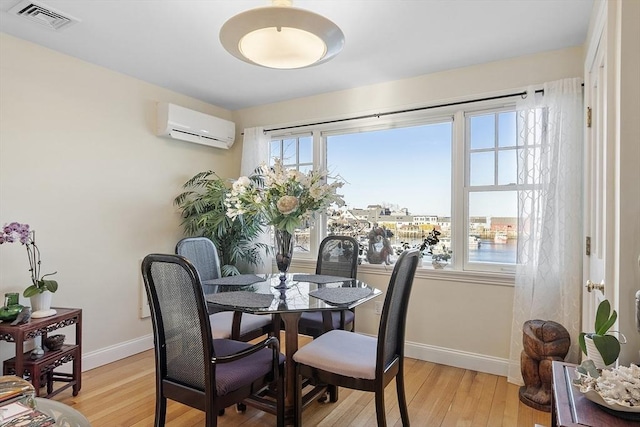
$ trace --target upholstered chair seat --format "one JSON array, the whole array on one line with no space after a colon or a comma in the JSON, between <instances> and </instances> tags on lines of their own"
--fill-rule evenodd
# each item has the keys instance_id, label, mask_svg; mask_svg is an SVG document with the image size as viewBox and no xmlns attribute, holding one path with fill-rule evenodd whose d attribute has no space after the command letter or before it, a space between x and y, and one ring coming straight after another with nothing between
<instances>
[{"instance_id":1,"label":"upholstered chair seat","mask_svg":"<svg viewBox=\"0 0 640 427\"><path fill-rule=\"evenodd\" d=\"M347 331L336 329L324 334L315 339L312 345L305 345L294 354L294 361L311 367L333 372L347 377L367 379L375 379L377 338Z\"/></svg>"},{"instance_id":2,"label":"upholstered chair seat","mask_svg":"<svg viewBox=\"0 0 640 427\"><path fill-rule=\"evenodd\" d=\"M269 315L255 315L243 313L240 322L240 337L246 337L254 335L256 330L261 336L264 330L272 328L272 317ZM212 328L212 333L214 338L231 338L234 319L234 312L230 311L223 311L215 313L209 315Z\"/></svg>"}]
</instances>

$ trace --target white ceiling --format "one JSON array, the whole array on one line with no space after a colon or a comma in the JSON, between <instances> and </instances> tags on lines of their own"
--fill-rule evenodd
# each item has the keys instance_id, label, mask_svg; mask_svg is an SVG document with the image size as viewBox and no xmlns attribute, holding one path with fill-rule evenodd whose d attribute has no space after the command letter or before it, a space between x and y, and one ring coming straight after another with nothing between
<instances>
[{"instance_id":1,"label":"white ceiling","mask_svg":"<svg viewBox=\"0 0 640 427\"><path fill-rule=\"evenodd\" d=\"M346 39L344 50L335 58L319 66L296 70L274 70L251 65L234 58L223 49L218 38L219 29L229 17L246 10L271 4L268 0L40 0L34 1L82 21L58 31L7 13L20 0L0 0L0 31L207 102L231 110L399 79L482 63L579 45L585 41L593 0L294 0L294 6L307 9L323 15L341 27Z\"/></svg>"}]
</instances>

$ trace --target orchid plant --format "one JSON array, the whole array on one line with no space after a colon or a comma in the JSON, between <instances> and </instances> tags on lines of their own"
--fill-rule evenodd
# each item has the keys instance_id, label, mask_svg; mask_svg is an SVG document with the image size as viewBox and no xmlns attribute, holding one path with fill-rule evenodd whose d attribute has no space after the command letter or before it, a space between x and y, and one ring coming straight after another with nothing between
<instances>
[{"instance_id":1,"label":"orchid plant","mask_svg":"<svg viewBox=\"0 0 640 427\"><path fill-rule=\"evenodd\" d=\"M48 291L55 293L58 288L58 283L53 280L45 280L45 277L56 274L57 272L47 274L40 276L40 269L41 265L40 252L35 241L35 230L31 230L29 225L13 222L5 225L0 232L0 244L8 243L19 242L26 247L29 262L32 285L26 288L22 295L26 298Z\"/></svg>"},{"instance_id":2,"label":"orchid plant","mask_svg":"<svg viewBox=\"0 0 640 427\"><path fill-rule=\"evenodd\" d=\"M326 209L333 204L344 206L344 201L341 195L337 194L337 190L343 186L343 181L337 180L328 185L326 172L312 171L305 173L284 167L278 158L272 167L265 165L260 166L253 175L241 177L233 183L231 191L226 199L227 215L231 218L247 214L261 217L264 224L273 226L277 229L293 234L296 228L303 226L304 222L312 218L315 213Z\"/></svg>"}]
</instances>

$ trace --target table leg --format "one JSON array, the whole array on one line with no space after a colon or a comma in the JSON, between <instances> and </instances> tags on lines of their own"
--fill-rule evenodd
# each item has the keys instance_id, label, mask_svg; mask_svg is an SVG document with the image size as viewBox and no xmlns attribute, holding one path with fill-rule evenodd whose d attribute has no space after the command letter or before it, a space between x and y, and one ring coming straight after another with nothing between
<instances>
[{"instance_id":1,"label":"table leg","mask_svg":"<svg viewBox=\"0 0 640 427\"><path fill-rule=\"evenodd\" d=\"M73 368L75 384L73 387L73 395L76 396L80 390L82 383L81 379L82 373L82 366L81 368L82 360L82 312L80 312L77 319L75 332L76 332L75 342L77 346L77 356L73 362Z\"/></svg>"},{"instance_id":2,"label":"table leg","mask_svg":"<svg viewBox=\"0 0 640 427\"><path fill-rule=\"evenodd\" d=\"M298 349L298 325L301 314L300 312L284 312L280 314L283 321L285 329L285 376L284 380L285 384L285 420L287 424L294 422L295 396L295 385L296 387L295 370L293 367L293 355Z\"/></svg>"}]
</instances>

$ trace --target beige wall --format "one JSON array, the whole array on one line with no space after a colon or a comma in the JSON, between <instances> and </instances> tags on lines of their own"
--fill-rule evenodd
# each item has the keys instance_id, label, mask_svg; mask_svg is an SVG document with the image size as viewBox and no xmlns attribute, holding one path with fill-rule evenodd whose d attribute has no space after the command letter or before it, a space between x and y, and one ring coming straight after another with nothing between
<instances>
[{"instance_id":1,"label":"beige wall","mask_svg":"<svg viewBox=\"0 0 640 427\"><path fill-rule=\"evenodd\" d=\"M173 252L176 241L181 237L180 218L172 203L185 181L199 171L213 169L223 176L238 175L239 144L228 151L155 136L155 102L168 101L231 120L230 112L0 33L0 223L15 221L29 223L37 232L37 242L42 252L43 272L56 271L60 289L54 296L54 306L83 308L85 368L150 343L151 322L138 319L139 293L141 281L139 262L147 254L153 252ZM0 246L0 294L10 291L22 291L30 282L25 248L17 244ZM2 343L0 359L5 359L12 346Z\"/></svg>"},{"instance_id":2,"label":"beige wall","mask_svg":"<svg viewBox=\"0 0 640 427\"><path fill-rule=\"evenodd\" d=\"M234 112L235 121L242 127L262 126L266 128L320 121L436 104L521 90L529 85L540 86L543 82L583 75L583 49L579 47L459 69L413 78L246 109ZM445 281L428 272L419 272L414 283L408 316L407 337L407 354L429 360L505 375L512 321L513 287L501 281L493 282L481 276L455 276ZM357 330L375 335L379 317L374 314L374 304L371 302L357 309ZM358 277L380 288L386 289L390 273L374 266L360 266ZM300 268L301 261L295 267Z\"/></svg>"},{"instance_id":3,"label":"beige wall","mask_svg":"<svg viewBox=\"0 0 640 427\"><path fill-rule=\"evenodd\" d=\"M88 368L150 345L151 322L138 319L139 260L149 252L172 252L175 241L181 237L180 219L171 202L186 179L199 171L212 168L225 177L238 174L241 143L237 142L229 152L154 136L155 101L169 101L235 121L239 128L299 123L424 105L520 89L528 85L582 74L582 49L575 48L317 96L233 112L229 112L49 50L0 33L0 223L16 220L29 223L37 230L45 271L56 270L61 287L54 297L55 305L84 308L84 351ZM427 272L418 274L412 296L407 334L408 355L497 373L506 372L513 292L505 283L455 276L445 281ZM21 291L29 282L24 248L4 245L0 251L0 292ZM357 327L363 332L375 334L378 319L371 303L358 310ZM362 267L359 277L385 290L390 271ZM300 263L303 268L311 269L310 264Z\"/></svg>"}]
</instances>

